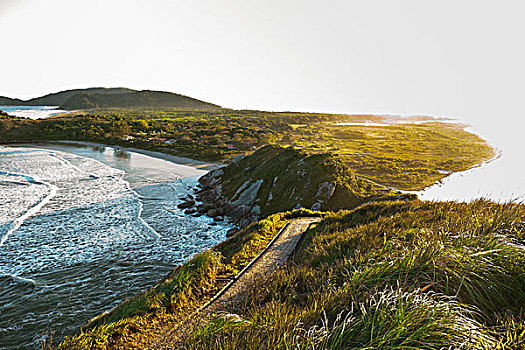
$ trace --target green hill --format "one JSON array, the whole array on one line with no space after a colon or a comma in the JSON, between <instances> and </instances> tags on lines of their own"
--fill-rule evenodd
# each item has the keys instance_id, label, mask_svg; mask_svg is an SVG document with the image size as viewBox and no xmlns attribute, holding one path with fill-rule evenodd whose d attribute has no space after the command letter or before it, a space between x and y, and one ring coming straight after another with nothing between
<instances>
[{"instance_id":1,"label":"green hill","mask_svg":"<svg viewBox=\"0 0 525 350\"><path fill-rule=\"evenodd\" d=\"M75 109L112 108L148 108L152 109L165 108L187 109L206 110L216 110L222 107L175 93L145 90L143 91L136 91L114 94L91 92L81 92L74 95L65 102L61 104L61 108L70 110Z\"/></svg>"},{"instance_id":2,"label":"green hill","mask_svg":"<svg viewBox=\"0 0 525 350\"><path fill-rule=\"evenodd\" d=\"M251 222L274 213L303 207L314 210L328 210L351 209L365 202L406 198L415 198L415 195L407 195L386 188L356 177L353 171L336 155L328 153L310 155L293 147L265 146L251 155L234 161L225 168L208 173L199 180L203 189L198 196L205 204L196 208L201 212L208 212L210 216L217 214L217 208L222 208L222 212L230 213L244 227Z\"/></svg>"},{"instance_id":3,"label":"green hill","mask_svg":"<svg viewBox=\"0 0 525 350\"><path fill-rule=\"evenodd\" d=\"M39 106L60 106L72 97L80 93L89 93L112 94L116 94L127 93L135 91L127 88L110 88L94 87L96 88L77 89L67 90L55 93L48 94L43 96L27 100L15 99L4 97L0 97L0 104L5 105L16 105Z\"/></svg>"},{"instance_id":4,"label":"green hill","mask_svg":"<svg viewBox=\"0 0 525 350\"><path fill-rule=\"evenodd\" d=\"M96 87L98 88L76 89L72 90L68 90L56 93L50 94L37 98L30 100L30 105L46 105L61 106L67 101L73 97L79 94L86 93L94 93L106 95L114 95L133 92L136 91L131 89L125 88L102 88Z\"/></svg>"},{"instance_id":5,"label":"green hill","mask_svg":"<svg viewBox=\"0 0 525 350\"><path fill-rule=\"evenodd\" d=\"M0 95L0 105L23 105L24 103L24 101L18 99L14 99L6 97L1 97Z\"/></svg>"},{"instance_id":6,"label":"green hill","mask_svg":"<svg viewBox=\"0 0 525 350\"><path fill-rule=\"evenodd\" d=\"M97 87L95 88L77 89L67 90L27 100L16 99L0 96L0 105L54 106L58 106L62 109L70 110L81 109L108 108L135 108L160 109L164 108L171 109L198 110L218 110L222 108L216 105L178 94L169 92L153 91L146 90L142 91L138 91L126 88L105 88Z\"/></svg>"}]
</instances>

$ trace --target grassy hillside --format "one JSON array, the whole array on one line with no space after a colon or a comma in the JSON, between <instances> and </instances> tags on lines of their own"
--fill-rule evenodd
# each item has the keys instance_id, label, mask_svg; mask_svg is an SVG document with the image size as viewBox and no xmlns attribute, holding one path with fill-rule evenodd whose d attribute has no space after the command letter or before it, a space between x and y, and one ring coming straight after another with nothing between
<instances>
[{"instance_id":1,"label":"grassy hillside","mask_svg":"<svg viewBox=\"0 0 525 350\"><path fill-rule=\"evenodd\" d=\"M405 202L368 203L352 211L322 214L323 221L308 231L293 260L279 270L265 277L248 292L247 303L230 306L233 314L218 315L208 323L197 325L177 348L185 349L517 349L524 349L525 339L525 253L525 206L478 201L470 204L447 202L436 203L415 201ZM303 211L275 214L179 267L165 280L149 291L121 305L111 313L94 322L96 326L64 341L59 349L104 349L143 348L162 333L169 324L188 314L225 283L222 278L231 275L257 254L284 223L287 217L313 214Z\"/></svg>"},{"instance_id":2,"label":"grassy hillside","mask_svg":"<svg viewBox=\"0 0 525 350\"><path fill-rule=\"evenodd\" d=\"M406 198L415 198L415 195L405 195L356 177L353 171L336 155L328 153L310 155L293 147L266 146L258 150L251 155L235 161L220 170L208 174L200 179L203 189L199 195L203 202L211 204L210 208L224 208L224 212L228 212L246 225L253 220L278 212L302 207L318 211L336 211L340 209L352 209L365 202Z\"/></svg>"},{"instance_id":3,"label":"grassy hillside","mask_svg":"<svg viewBox=\"0 0 525 350\"><path fill-rule=\"evenodd\" d=\"M86 89L76 89L68 90L50 94L40 97L28 100L12 99L5 97L0 97L0 104L5 105L18 105L41 106L60 106L66 102L69 99L77 94L82 93L116 94L127 93L135 91L130 89L124 88L88 88Z\"/></svg>"},{"instance_id":4,"label":"grassy hillside","mask_svg":"<svg viewBox=\"0 0 525 350\"><path fill-rule=\"evenodd\" d=\"M368 204L353 211L330 214L314 229L309 231L295 259L285 268L267 276L251 290L246 305L236 305L236 316L220 316L194 330L179 348L186 349L494 349L525 349L525 206L515 204L497 204L485 201L479 201L471 204L415 202L379 203Z\"/></svg>"},{"instance_id":5,"label":"grassy hillside","mask_svg":"<svg viewBox=\"0 0 525 350\"><path fill-rule=\"evenodd\" d=\"M90 92L81 92L71 97L61 104L61 108L69 110L80 109L111 108L144 108L148 109L171 108L190 110L216 110L222 107L201 101L185 96L169 92L151 91L133 91L113 94Z\"/></svg>"}]
</instances>

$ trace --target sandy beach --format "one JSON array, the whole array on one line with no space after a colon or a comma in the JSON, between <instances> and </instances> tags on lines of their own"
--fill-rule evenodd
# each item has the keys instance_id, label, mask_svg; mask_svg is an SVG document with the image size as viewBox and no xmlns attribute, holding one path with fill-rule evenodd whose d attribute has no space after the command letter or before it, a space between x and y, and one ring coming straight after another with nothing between
<instances>
[{"instance_id":1,"label":"sandy beach","mask_svg":"<svg viewBox=\"0 0 525 350\"><path fill-rule=\"evenodd\" d=\"M211 171L220 168L224 166L224 164L220 163L205 162L192 159L159 152L147 150L140 149L131 147L123 147L115 145L109 145L91 142L81 141L60 140L58 141L47 141L47 143L55 143L62 144L79 145L97 147L108 147L120 149L124 151L139 153L145 155L161 159L172 162L178 164L190 166L202 170L206 170Z\"/></svg>"}]
</instances>

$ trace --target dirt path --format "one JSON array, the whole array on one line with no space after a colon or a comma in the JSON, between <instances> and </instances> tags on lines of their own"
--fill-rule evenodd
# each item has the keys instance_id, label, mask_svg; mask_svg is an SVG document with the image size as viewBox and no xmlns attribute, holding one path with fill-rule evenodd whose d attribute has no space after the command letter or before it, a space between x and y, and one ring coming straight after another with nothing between
<instances>
[{"instance_id":1,"label":"dirt path","mask_svg":"<svg viewBox=\"0 0 525 350\"><path fill-rule=\"evenodd\" d=\"M151 346L150 349L161 350L174 349L178 348L176 344L189 331L194 327L204 323L214 315L225 313L234 313L238 305L242 305L245 299L247 290L258 279L264 277L279 267L290 257L301 238L303 233L306 231L310 224L320 221L320 218L299 218L291 220L286 228L267 250L255 263L237 278L235 282L210 304L197 314L191 316L175 325L160 339Z\"/></svg>"}]
</instances>

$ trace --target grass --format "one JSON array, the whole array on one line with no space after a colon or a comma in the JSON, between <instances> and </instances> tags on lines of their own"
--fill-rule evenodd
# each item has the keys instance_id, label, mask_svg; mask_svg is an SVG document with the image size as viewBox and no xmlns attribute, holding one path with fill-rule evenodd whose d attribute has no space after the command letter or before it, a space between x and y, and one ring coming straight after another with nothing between
<instances>
[{"instance_id":1,"label":"grass","mask_svg":"<svg viewBox=\"0 0 525 350\"><path fill-rule=\"evenodd\" d=\"M223 168L224 173L221 183L221 193L231 202L235 201L246 188L257 181L262 181L257 193L255 203L259 206L262 217L278 212L289 210L299 205L310 208L317 202L318 209L327 210L352 209L365 202L406 198L415 198L416 196L397 192L356 177L354 172L338 157L329 153L312 155L290 147L266 146L258 150L251 155L233 163Z\"/></svg>"},{"instance_id":2,"label":"grass","mask_svg":"<svg viewBox=\"0 0 525 350\"><path fill-rule=\"evenodd\" d=\"M351 125L347 126L324 122L298 127L291 131L287 144L315 153L330 151L340 156L346 164L360 176L388 186L406 190L418 190L430 185L444 177L446 173L464 170L494 156L494 151L480 138L464 131L457 125L442 123L408 124L367 127Z\"/></svg>"},{"instance_id":3,"label":"grass","mask_svg":"<svg viewBox=\"0 0 525 350\"><path fill-rule=\"evenodd\" d=\"M525 206L516 204L497 204L486 201L478 201L470 204L449 202L415 202L371 203L352 211L328 215L318 226L308 232L293 263L269 276L253 289L236 317L220 317L194 331L181 347L188 349L438 349L444 348L465 349L525 349L525 325L523 315L525 300Z\"/></svg>"},{"instance_id":4,"label":"grass","mask_svg":"<svg viewBox=\"0 0 525 350\"><path fill-rule=\"evenodd\" d=\"M290 218L317 215L321 214L305 210L294 210L296 211L279 213L253 224L249 227L211 249L195 256L191 260L175 269L169 276L147 291L124 302L110 312L93 319L79 334L66 338L57 349L87 349L100 350L130 348L143 348L154 339L161 336L168 325L179 322L184 316L189 314L203 304L225 285L227 279L234 276L255 257L259 254Z\"/></svg>"}]
</instances>

